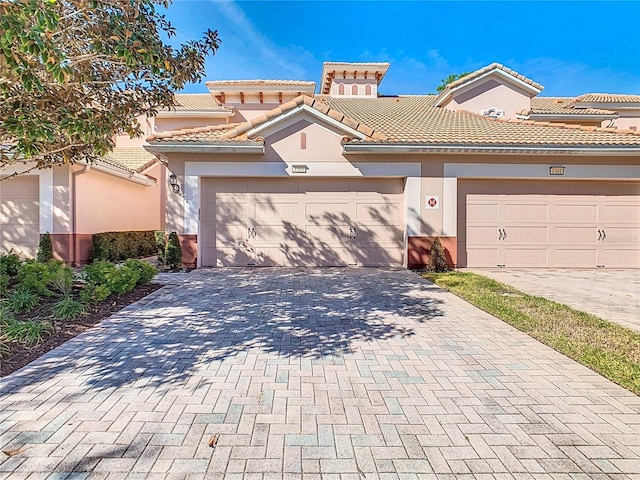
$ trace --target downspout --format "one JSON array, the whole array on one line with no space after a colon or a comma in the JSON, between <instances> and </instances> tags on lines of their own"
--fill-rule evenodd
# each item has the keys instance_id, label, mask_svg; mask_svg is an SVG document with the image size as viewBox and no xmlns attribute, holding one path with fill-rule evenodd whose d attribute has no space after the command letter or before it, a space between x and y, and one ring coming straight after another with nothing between
<instances>
[{"instance_id":1,"label":"downspout","mask_svg":"<svg viewBox=\"0 0 640 480\"><path fill-rule=\"evenodd\" d=\"M71 231L73 240L72 255L72 262L73 266L78 266L79 262L78 258L79 252L77 233L77 196L76 181L77 177L87 172L90 168L90 164L88 163L80 170L73 172L72 177L71 211L72 217L72 222Z\"/></svg>"}]
</instances>

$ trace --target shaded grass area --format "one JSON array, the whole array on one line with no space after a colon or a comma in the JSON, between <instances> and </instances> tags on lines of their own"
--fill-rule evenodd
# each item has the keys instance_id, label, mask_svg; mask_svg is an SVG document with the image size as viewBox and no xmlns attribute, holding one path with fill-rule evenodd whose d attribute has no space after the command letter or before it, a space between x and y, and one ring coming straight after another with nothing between
<instances>
[{"instance_id":1,"label":"shaded grass area","mask_svg":"<svg viewBox=\"0 0 640 480\"><path fill-rule=\"evenodd\" d=\"M448 290L479 308L500 319L638 395L640 395L640 334L614 323L541 297L528 295L509 286L477 274L465 272L449 272L445 273L423 273L425 278Z\"/></svg>"}]
</instances>

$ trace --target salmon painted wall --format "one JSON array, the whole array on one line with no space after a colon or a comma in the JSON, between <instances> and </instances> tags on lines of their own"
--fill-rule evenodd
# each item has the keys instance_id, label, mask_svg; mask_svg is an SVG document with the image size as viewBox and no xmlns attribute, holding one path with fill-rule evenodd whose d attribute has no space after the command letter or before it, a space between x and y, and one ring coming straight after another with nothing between
<instances>
[{"instance_id":1,"label":"salmon painted wall","mask_svg":"<svg viewBox=\"0 0 640 480\"><path fill-rule=\"evenodd\" d=\"M221 125L227 123L226 118L214 117L202 117L198 116L190 117L185 117L161 116L155 118L155 131L160 132L208 126L215 125Z\"/></svg>"},{"instance_id":2,"label":"salmon painted wall","mask_svg":"<svg viewBox=\"0 0 640 480\"><path fill-rule=\"evenodd\" d=\"M640 109L631 109L629 110L618 110L619 114L619 118L614 121L613 126L622 129L629 129L630 127L634 127L638 130L640 130ZM603 122L603 126L608 126L609 122Z\"/></svg>"},{"instance_id":3,"label":"salmon painted wall","mask_svg":"<svg viewBox=\"0 0 640 480\"><path fill-rule=\"evenodd\" d=\"M76 178L76 197L78 201L76 208L76 233L93 233L109 231L144 230L157 230L163 228L161 199L164 174L162 165L156 164L145 173L158 179L158 184L151 186L145 186L93 170L90 170Z\"/></svg>"},{"instance_id":4,"label":"salmon painted wall","mask_svg":"<svg viewBox=\"0 0 640 480\"><path fill-rule=\"evenodd\" d=\"M316 123L312 123L308 120L300 120L269 135L265 135L265 161L303 162L347 162L342 153L341 139L344 136Z\"/></svg>"},{"instance_id":5,"label":"salmon painted wall","mask_svg":"<svg viewBox=\"0 0 640 480\"><path fill-rule=\"evenodd\" d=\"M511 87L499 82L494 79L488 78L486 81L468 90L459 93L444 107L453 110L465 110L473 113L482 114L482 111L491 108L496 108L500 110L504 110L505 117L510 118L516 118L517 112L530 109L530 97Z\"/></svg>"}]
</instances>

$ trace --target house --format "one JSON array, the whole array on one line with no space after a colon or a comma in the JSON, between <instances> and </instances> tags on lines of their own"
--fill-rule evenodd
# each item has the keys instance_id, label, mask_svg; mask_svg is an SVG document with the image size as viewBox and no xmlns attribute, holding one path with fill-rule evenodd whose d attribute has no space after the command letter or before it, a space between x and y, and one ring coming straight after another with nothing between
<instances>
[{"instance_id":1,"label":"house","mask_svg":"<svg viewBox=\"0 0 640 480\"><path fill-rule=\"evenodd\" d=\"M390 65L386 63L354 63L326 62L317 94L313 82L268 80L207 82L209 96L191 97L191 105L157 118L155 132L147 140L146 150L162 158L174 183L166 198L166 229L180 234L185 262L200 266L307 266L346 265L412 267L426 264L432 239L440 237L452 264L462 267L519 267L640 268L640 135L637 130L639 97L631 95L586 95L570 99L544 99L540 84L500 64L492 64L450 84L440 95L378 97L378 88ZM201 113L188 119L187 111Z\"/></svg>"},{"instance_id":2,"label":"house","mask_svg":"<svg viewBox=\"0 0 640 480\"><path fill-rule=\"evenodd\" d=\"M64 166L0 182L2 246L35 256L39 233L51 232L57 257L77 264L90 258L91 234L102 231L163 229L180 233L185 263L197 266L287 265L292 266L348 265L414 267L426 264L432 239L439 236L453 265L461 267L527 266L640 268L640 95L586 94L575 97L542 97L542 85L502 65L493 63L448 85L439 95L377 96L390 64L325 62L317 90L315 82L282 80L207 81L208 93L176 95L176 107L141 120L148 140L118 136L114 152L95 164Z\"/></svg>"}]
</instances>

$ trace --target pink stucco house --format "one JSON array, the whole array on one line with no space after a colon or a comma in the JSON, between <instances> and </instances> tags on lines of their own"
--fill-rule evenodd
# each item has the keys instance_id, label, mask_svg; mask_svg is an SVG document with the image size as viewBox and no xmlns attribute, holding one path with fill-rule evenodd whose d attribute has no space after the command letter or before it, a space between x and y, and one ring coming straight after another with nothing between
<instances>
[{"instance_id":1,"label":"pink stucco house","mask_svg":"<svg viewBox=\"0 0 640 480\"><path fill-rule=\"evenodd\" d=\"M439 236L456 266L640 267L640 95L587 94L575 97L542 97L542 85L499 64L492 64L454 82L438 95L378 97L378 88L390 64L326 62L319 85L306 81L252 80L208 82L205 94L177 94L178 107L145 121L148 139L120 138L108 166L127 169L129 177L102 171L99 165L40 172L27 189L17 185L23 178L1 183L3 231L18 232L25 201L40 220L31 230L56 234L62 252L76 249L68 258L81 259L82 239L94 231L159 228L180 233L185 263L200 266L270 266L377 265L410 267L425 264L432 239ZM3 235L3 246L19 244L20 234ZM117 184L122 206L102 199L114 199ZM16 198L16 191L34 193L28 198Z\"/></svg>"},{"instance_id":2,"label":"pink stucco house","mask_svg":"<svg viewBox=\"0 0 640 480\"><path fill-rule=\"evenodd\" d=\"M217 109L228 109L229 115L195 128L158 129L148 140L147 151L160 156L176 179L178 193L168 191L166 228L180 233L186 261L199 266L260 266L357 265L416 266L426 263L430 242L439 235L447 249L453 264L460 266L640 267L640 136L637 131L640 95L586 95L570 99L539 97L543 86L501 65L494 63L453 83L438 95L379 97L376 92L390 65L383 63L324 63L323 68L318 95L312 82L267 80L245 81L213 81L206 84Z\"/></svg>"}]
</instances>

